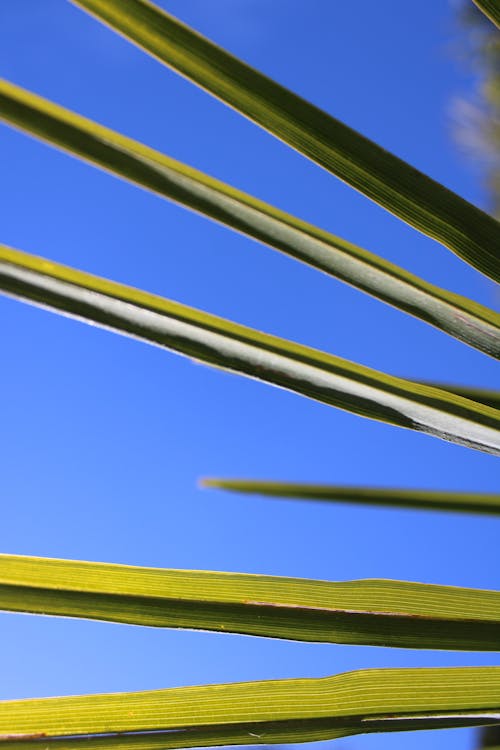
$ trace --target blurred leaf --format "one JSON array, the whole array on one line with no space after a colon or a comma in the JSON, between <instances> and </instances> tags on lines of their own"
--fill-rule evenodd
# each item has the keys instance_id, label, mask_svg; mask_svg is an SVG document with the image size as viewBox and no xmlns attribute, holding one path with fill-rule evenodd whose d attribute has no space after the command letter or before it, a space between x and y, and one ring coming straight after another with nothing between
<instances>
[{"instance_id":1,"label":"blurred leaf","mask_svg":"<svg viewBox=\"0 0 500 750\"><path fill-rule=\"evenodd\" d=\"M490 453L500 455L500 411L441 390L397 378L323 352L248 328L169 300L85 273L0 245L0 289L14 297L35 303L178 352L215 366L242 373L363 416L423 432Z\"/></svg>"},{"instance_id":2,"label":"blurred leaf","mask_svg":"<svg viewBox=\"0 0 500 750\"><path fill-rule=\"evenodd\" d=\"M8 555L0 555L0 610L103 620L148 626L196 629L306 641L433 649L500 651L500 592L387 580L363 580L335 582L234 573L145 568L122 565Z\"/></svg>"},{"instance_id":3,"label":"blurred leaf","mask_svg":"<svg viewBox=\"0 0 500 750\"><path fill-rule=\"evenodd\" d=\"M319 229L143 145L5 81L0 81L0 118L13 125L109 171L190 208L338 278L428 323L492 356L500 358L500 314L464 297L439 288L355 245Z\"/></svg>"},{"instance_id":4,"label":"blurred leaf","mask_svg":"<svg viewBox=\"0 0 500 750\"><path fill-rule=\"evenodd\" d=\"M328 739L360 733L485 725L493 723L500 716L500 666L432 669L378 669L346 673L319 679L293 679L180 688L144 692L34 699L0 702L0 740L3 750L27 750L84 747L88 750L134 747L141 750L236 744L268 744Z\"/></svg>"},{"instance_id":5,"label":"blurred leaf","mask_svg":"<svg viewBox=\"0 0 500 750\"><path fill-rule=\"evenodd\" d=\"M466 0L462 0L459 6L460 36L457 47L460 51L460 56L470 71L474 82L473 88L466 97L455 99L453 106L455 125L455 137L463 152L468 155L475 172L479 168L485 178L485 187L491 212L495 218L500 219L500 34L496 27L477 5ZM500 19L500 5L497 4L497 15Z\"/></svg>"},{"instance_id":6,"label":"blurred leaf","mask_svg":"<svg viewBox=\"0 0 500 750\"><path fill-rule=\"evenodd\" d=\"M500 725L495 725L491 726L485 727L480 731L480 740L478 748L492 750L500 750Z\"/></svg>"},{"instance_id":7,"label":"blurred leaf","mask_svg":"<svg viewBox=\"0 0 500 750\"><path fill-rule=\"evenodd\" d=\"M243 114L405 221L445 245L464 260L496 281L500 281L500 225L490 216L352 129L247 65L159 8L144 0L74 0L74 2L166 64Z\"/></svg>"},{"instance_id":8,"label":"blurred leaf","mask_svg":"<svg viewBox=\"0 0 500 750\"><path fill-rule=\"evenodd\" d=\"M260 480L205 478L199 483L204 487L215 488L248 494L256 494L266 496L333 502L343 502L367 505L377 505L396 507L488 514L500 515L500 494L486 493L451 492L382 488L360 487Z\"/></svg>"}]
</instances>

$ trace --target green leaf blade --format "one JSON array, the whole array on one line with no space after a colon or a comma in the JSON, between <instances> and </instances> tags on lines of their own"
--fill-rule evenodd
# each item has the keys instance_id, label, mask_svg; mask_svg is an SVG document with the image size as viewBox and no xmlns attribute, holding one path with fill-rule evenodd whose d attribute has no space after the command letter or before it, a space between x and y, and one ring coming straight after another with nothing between
<instances>
[{"instance_id":1,"label":"green leaf blade","mask_svg":"<svg viewBox=\"0 0 500 750\"><path fill-rule=\"evenodd\" d=\"M418 381L424 385L428 385L434 387L454 393L465 398L478 402L496 409L500 409L500 391L490 389L461 385L430 381Z\"/></svg>"},{"instance_id":2,"label":"green leaf blade","mask_svg":"<svg viewBox=\"0 0 500 750\"><path fill-rule=\"evenodd\" d=\"M154 627L184 628L304 641L409 648L500 651L500 592L399 581L365 580L335 582L234 573L146 568L122 565L8 555L0 555L0 609L6 611L92 619Z\"/></svg>"},{"instance_id":3,"label":"green leaf blade","mask_svg":"<svg viewBox=\"0 0 500 750\"><path fill-rule=\"evenodd\" d=\"M497 221L446 188L347 126L244 63L146 0L130 0L125 4L120 0L72 0L78 5L161 61L261 126L417 229L442 243L464 260L496 281L500 281L500 226Z\"/></svg>"},{"instance_id":4,"label":"green leaf blade","mask_svg":"<svg viewBox=\"0 0 500 750\"><path fill-rule=\"evenodd\" d=\"M77 747L85 741L87 748L122 747L148 748L169 747L189 747L203 738L210 744L272 744L286 741L303 742L377 731L400 731L404 729L428 729L493 724L500 714L500 668L496 667L436 669L380 669L345 673L326 678L286 680L179 688L136 693L122 693L0 702L0 742L5 750L21 746L25 750L38 747Z\"/></svg>"},{"instance_id":5,"label":"green leaf blade","mask_svg":"<svg viewBox=\"0 0 500 750\"><path fill-rule=\"evenodd\" d=\"M500 29L500 6L497 0L472 0L475 4L491 21L495 25Z\"/></svg>"},{"instance_id":6,"label":"green leaf blade","mask_svg":"<svg viewBox=\"0 0 500 750\"><path fill-rule=\"evenodd\" d=\"M335 277L393 306L426 322L495 358L500 358L500 315L484 306L431 284L366 250L317 228L150 148L5 81L0 81L0 117L8 123L131 182L204 215L273 248Z\"/></svg>"},{"instance_id":7,"label":"green leaf blade","mask_svg":"<svg viewBox=\"0 0 500 750\"><path fill-rule=\"evenodd\" d=\"M200 481L202 487L221 489L239 493L260 495L268 497L310 500L326 502L354 503L364 505L393 507L493 515L500 515L500 494L492 493L454 492L345 486L341 485L327 485L260 480L205 478Z\"/></svg>"},{"instance_id":8,"label":"green leaf blade","mask_svg":"<svg viewBox=\"0 0 500 750\"><path fill-rule=\"evenodd\" d=\"M169 300L0 245L0 290L16 298L31 302L180 353L211 365L249 376L359 415L415 430L500 456L500 411L445 391L404 380L308 347L257 331Z\"/></svg>"}]
</instances>

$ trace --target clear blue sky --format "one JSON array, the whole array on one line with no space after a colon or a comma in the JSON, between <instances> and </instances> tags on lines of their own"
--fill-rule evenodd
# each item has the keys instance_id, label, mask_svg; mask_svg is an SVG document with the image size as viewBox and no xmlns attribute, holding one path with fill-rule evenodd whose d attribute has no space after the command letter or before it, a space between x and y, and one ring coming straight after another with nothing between
<instances>
[{"instance_id":1,"label":"clear blue sky","mask_svg":"<svg viewBox=\"0 0 500 750\"><path fill-rule=\"evenodd\" d=\"M383 577L498 589L499 519L265 500L196 489L197 477L214 475L446 489L495 491L499 473L492 457L394 427L372 422L252 381L199 366L160 350L2 297L0 548L3 552L156 566L238 571L332 579ZM1 242L151 291L391 373L498 387L493 361L429 327L307 267L2 126L0 133ZM497 301L493 285L440 246L405 225L62 0L3 0L0 5L0 74L368 248L433 281L491 306ZM470 95L475 79L458 58L454 6L446 0L342 2L335 0L162 0L161 5L227 48L476 203L486 204L480 177L453 142L452 101ZM1 614L0 698L149 689L197 683L324 675L363 667L500 664L498 656L291 643L254 638ZM472 748L473 732L461 731L358 737L337 741L336 748L348 750Z\"/></svg>"}]
</instances>

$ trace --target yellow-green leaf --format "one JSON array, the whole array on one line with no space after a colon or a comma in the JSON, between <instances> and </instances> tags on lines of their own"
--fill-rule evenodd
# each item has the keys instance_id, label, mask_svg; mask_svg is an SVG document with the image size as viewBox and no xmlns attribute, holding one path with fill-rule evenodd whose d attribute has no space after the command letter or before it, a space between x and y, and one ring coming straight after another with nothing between
<instances>
[{"instance_id":1,"label":"yellow-green leaf","mask_svg":"<svg viewBox=\"0 0 500 750\"><path fill-rule=\"evenodd\" d=\"M58 747L75 749L81 746L89 750L128 748L147 750L217 745L268 744L330 739L360 733L488 725L500 720L500 667L470 667L464 668L408 669L378 669L345 673L320 679L295 679L175 688L145 692L46 698L0 702L0 744L4 750L54 750Z\"/></svg>"},{"instance_id":2,"label":"yellow-green leaf","mask_svg":"<svg viewBox=\"0 0 500 750\"><path fill-rule=\"evenodd\" d=\"M453 384L431 381L417 381L427 385L451 392L466 398L486 405L496 409L500 409L500 391L476 387Z\"/></svg>"},{"instance_id":3,"label":"yellow-green leaf","mask_svg":"<svg viewBox=\"0 0 500 750\"><path fill-rule=\"evenodd\" d=\"M101 620L147 626L196 629L305 641L416 648L491 651L500 651L500 592L407 582L374 579L334 582L236 573L145 568L123 565L7 555L0 555L0 610Z\"/></svg>"},{"instance_id":4,"label":"yellow-green leaf","mask_svg":"<svg viewBox=\"0 0 500 750\"><path fill-rule=\"evenodd\" d=\"M500 281L500 225L490 216L349 127L244 63L156 6L145 0L73 0L80 6L166 64L243 114L402 219L445 245L463 259L496 281Z\"/></svg>"},{"instance_id":5,"label":"yellow-green leaf","mask_svg":"<svg viewBox=\"0 0 500 750\"><path fill-rule=\"evenodd\" d=\"M5 81L0 80L0 118L6 122L154 192L188 207L350 284L424 321L496 358L500 358L500 314L462 296L437 287L365 250L273 207L154 150Z\"/></svg>"},{"instance_id":6,"label":"yellow-green leaf","mask_svg":"<svg viewBox=\"0 0 500 750\"><path fill-rule=\"evenodd\" d=\"M423 432L463 445L500 455L500 411L439 389L403 380L320 351L251 329L175 302L0 245L0 290L17 298L35 303L178 352L212 365L247 375L363 416Z\"/></svg>"},{"instance_id":7,"label":"yellow-green leaf","mask_svg":"<svg viewBox=\"0 0 500 750\"><path fill-rule=\"evenodd\" d=\"M201 481L201 486L222 489L240 493L277 497L333 502L339 502L409 508L500 515L500 494L490 493L452 492L388 488L381 488L272 481L260 480L206 478Z\"/></svg>"}]
</instances>

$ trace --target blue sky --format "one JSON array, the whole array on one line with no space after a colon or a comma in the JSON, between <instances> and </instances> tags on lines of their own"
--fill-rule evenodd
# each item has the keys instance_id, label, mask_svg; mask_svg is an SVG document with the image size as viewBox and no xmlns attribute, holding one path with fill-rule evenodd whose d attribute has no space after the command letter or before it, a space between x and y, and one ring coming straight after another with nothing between
<instances>
[{"instance_id":1,"label":"blue sky","mask_svg":"<svg viewBox=\"0 0 500 750\"><path fill-rule=\"evenodd\" d=\"M237 376L221 373L152 347L2 298L2 356L1 499L0 549L4 552L169 567L240 571L330 579L382 577L488 588L500 586L497 549L500 519L264 500L196 489L197 477L212 475L444 489L495 491L499 481L494 458L425 436L367 420ZM0 136L2 242L124 282L398 375L496 387L494 361L435 330L297 262L2 126ZM3 76L370 249L432 281L493 307L499 301L492 284L443 248L401 222L88 17L64 0L5 0L0 5L0 69ZM453 141L453 102L472 93L475 77L459 59L455 7L446 0L347 2L327 0L162 0L160 5L260 69L479 205L487 205L479 174ZM0 698L149 689L200 683L324 675L364 667L500 664L499 656L301 644L254 638L1 614ZM356 737L336 742L337 749L471 748L473 732L461 731Z\"/></svg>"}]
</instances>

